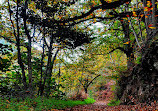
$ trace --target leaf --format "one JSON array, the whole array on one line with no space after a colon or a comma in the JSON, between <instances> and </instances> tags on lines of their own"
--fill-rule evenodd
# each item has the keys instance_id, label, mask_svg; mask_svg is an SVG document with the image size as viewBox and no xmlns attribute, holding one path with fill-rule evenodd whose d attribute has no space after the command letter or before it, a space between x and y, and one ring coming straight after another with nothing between
<instances>
[{"instance_id":1,"label":"leaf","mask_svg":"<svg viewBox=\"0 0 158 111\"><path fill-rule=\"evenodd\" d=\"M5 100L9 103L11 102L9 100Z\"/></svg>"},{"instance_id":2,"label":"leaf","mask_svg":"<svg viewBox=\"0 0 158 111\"><path fill-rule=\"evenodd\" d=\"M156 27L148 27L151 29L156 29Z\"/></svg>"},{"instance_id":3,"label":"leaf","mask_svg":"<svg viewBox=\"0 0 158 111\"><path fill-rule=\"evenodd\" d=\"M148 16L145 16L145 18L148 18Z\"/></svg>"},{"instance_id":4,"label":"leaf","mask_svg":"<svg viewBox=\"0 0 158 111\"><path fill-rule=\"evenodd\" d=\"M148 11L148 7L144 7L144 11Z\"/></svg>"},{"instance_id":5,"label":"leaf","mask_svg":"<svg viewBox=\"0 0 158 111\"><path fill-rule=\"evenodd\" d=\"M125 15L128 17L129 17L129 15Z\"/></svg>"},{"instance_id":6,"label":"leaf","mask_svg":"<svg viewBox=\"0 0 158 111\"><path fill-rule=\"evenodd\" d=\"M94 19L93 19L95 23L97 22L95 17Z\"/></svg>"},{"instance_id":7,"label":"leaf","mask_svg":"<svg viewBox=\"0 0 158 111\"><path fill-rule=\"evenodd\" d=\"M147 1L147 7L150 7L152 5L151 1Z\"/></svg>"},{"instance_id":8,"label":"leaf","mask_svg":"<svg viewBox=\"0 0 158 111\"><path fill-rule=\"evenodd\" d=\"M133 16L136 17L137 16L136 12L133 12Z\"/></svg>"},{"instance_id":9,"label":"leaf","mask_svg":"<svg viewBox=\"0 0 158 111\"><path fill-rule=\"evenodd\" d=\"M153 25L153 24L149 24L148 27L154 26Z\"/></svg>"},{"instance_id":10,"label":"leaf","mask_svg":"<svg viewBox=\"0 0 158 111\"><path fill-rule=\"evenodd\" d=\"M122 44L129 44L131 42L129 41L126 42Z\"/></svg>"}]
</instances>

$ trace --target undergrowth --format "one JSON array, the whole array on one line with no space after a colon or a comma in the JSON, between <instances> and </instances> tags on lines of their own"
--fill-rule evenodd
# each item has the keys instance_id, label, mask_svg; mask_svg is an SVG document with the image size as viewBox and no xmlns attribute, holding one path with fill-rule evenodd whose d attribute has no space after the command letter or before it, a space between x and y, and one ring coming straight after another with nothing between
<instances>
[{"instance_id":1,"label":"undergrowth","mask_svg":"<svg viewBox=\"0 0 158 111\"><path fill-rule=\"evenodd\" d=\"M111 106L116 106L120 104L120 100L112 100L106 105Z\"/></svg>"},{"instance_id":2,"label":"undergrowth","mask_svg":"<svg viewBox=\"0 0 158 111\"><path fill-rule=\"evenodd\" d=\"M95 102L95 100L91 98L86 99L83 101L78 101L80 100L75 101L71 100L57 100L50 98L39 97L31 99L32 98L27 98L24 100L17 98L10 98L12 99L7 98L3 98L3 100L0 96L0 111L38 111L45 110L60 109L64 109L69 107L73 107L77 105L80 105L91 104Z\"/></svg>"}]
</instances>

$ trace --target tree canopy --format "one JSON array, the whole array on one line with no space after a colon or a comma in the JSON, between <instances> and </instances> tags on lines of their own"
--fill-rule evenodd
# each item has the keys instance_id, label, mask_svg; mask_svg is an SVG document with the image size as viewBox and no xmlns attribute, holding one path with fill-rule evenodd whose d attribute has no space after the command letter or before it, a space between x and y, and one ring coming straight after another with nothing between
<instances>
[{"instance_id":1,"label":"tree canopy","mask_svg":"<svg viewBox=\"0 0 158 111\"><path fill-rule=\"evenodd\" d=\"M1 65L0 72L11 78L8 83L10 83L10 88L7 87L10 92L13 93L11 89L15 89L14 95L18 95L18 88L25 94L32 97L34 94L57 97L64 95L64 87L72 89L77 86L81 86L88 94L88 89L95 81L109 78L117 81L121 88L119 97L124 103L127 98L126 94L134 95L136 92L138 97L140 92L146 94L147 91L154 90L154 97L158 98L156 94L157 76L155 76L157 72L157 52L156 54L149 51L150 49L156 51L156 46L158 38L157 35L157 18L158 8L157 6L158 2L154 0L5 0L3 4L0 7L0 29L1 27L0 38L11 44L9 45L0 42L0 65ZM148 73L153 75L152 82L147 81L152 88L144 91L141 87L144 87L142 82L138 82L146 80L140 75L145 71L144 63L150 68L154 70ZM132 90L135 86L130 86L129 84L134 83L136 80L139 84L137 89L134 93ZM144 79L131 79L132 82L126 81L126 83L120 83L135 77ZM141 96L140 102L146 100L146 98ZM72 84L69 79L76 81ZM145 60L153 61L151 62L145 63ZM129 85L131 89L131 93L128 90ZM149 55L154 56L147 59ZM139 67L142 72L139 74Z\"/></svg>"}]
</instances>

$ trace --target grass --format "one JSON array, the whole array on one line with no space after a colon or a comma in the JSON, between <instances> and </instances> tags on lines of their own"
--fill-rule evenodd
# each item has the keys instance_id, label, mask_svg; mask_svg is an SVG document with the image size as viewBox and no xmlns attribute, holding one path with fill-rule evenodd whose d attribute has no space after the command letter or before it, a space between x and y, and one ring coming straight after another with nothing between
<instances>
[{"instance_id":1,"label":"grass","mask_svg":"<svg viewBox=\"0 0 158 111\"><path fill-rule=\"evenodd\" d=\"M120 100L112 100L106 105L111 106L116 106L120 104Z\"/></svg>"},{"instance_id":2,"label":"grass","mask_svg":"<svg viewBox=\"0 0 158 111\"><path fill-rule=\"evenodd\" d=\"M91 98L86 99L83 101L81 101L77 100L79 101L65 100L57 100L50 98L48 98L38 97L33 99L27 98L24 100L17 98L12 98L10 99L6 98L4 99L0 98L0 110L3 111L31 111L33 110L38 111L45 110L58 109L62 109L70 107L75 107L73 106L80 105L91 104L95 102L95 100Z\"/></svg>"}]
</instances>

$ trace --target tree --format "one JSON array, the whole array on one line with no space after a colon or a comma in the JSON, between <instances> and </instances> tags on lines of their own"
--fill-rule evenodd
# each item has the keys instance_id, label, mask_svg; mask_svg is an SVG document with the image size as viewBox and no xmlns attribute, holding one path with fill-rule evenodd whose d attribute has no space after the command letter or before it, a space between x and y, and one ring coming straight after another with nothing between
<instances>
[{"instance_id":1,"label":"tree","mask_svg":"<svg viewBox=\"0 0 158 111\"><path fill-rule=\"evenodd\" d=\"M43 49L45 46L48 53L48 59L46 67L44 71L43 82L43 89L40 91L43 92L45 85L49 96L51 80L53 64L59 50L66 48L75 48L84 44L85 43L89 43L91 39L88 34L81 31L77 30L77 24L82 23L86 21L90 21L88 25L93 24L99 21L106 23L105 21L110 19L115 21L113 30L119 30L114 28L120 24L122 26L118 28L121 32L118 33L123 33L121 37L117 35L117 32L113 31L111 33L116 35L120 40L114 40L114 37L110 37L109 42L114 43L111 41L116 41L116 45L108 54L118 49L125 53L127 57L127 63L128 69L132 70L134 58L137 52L142 58L142 64L144 64L143 59L145 57L145 53L151 53L146 50L151 46L152 46L153 40L157 40L157 6L155 0L150 1L142 0L144 1L131 2L131 0L108 0L110 1L101 0L87 1L88 6L85 10L81 10L74 9L76 3L81 3L75 0L71 1L56 0L52 1L44 0L39 0L27 1L29 0L22 1L16 0L18 1L13 1L12 5L8 0L8 9L10 20L10 25L12 29L15 38L18 54L18 62L22 71L23 85L31 90L32 90L32 64L31 66L32 58L31 54L32 48L33 38L36 36L35 32L38 33L40 32L42 35L42 40L44 44ZM24 40L27 47L27 56L28 58L27 63L29 82L29 87L26 81L25 66L23 61L21 58L21 45L20 40ZM154 67L155 67L155 59L153 63L147 63ZM57 47L53 47L54 43L58 43ZM52 59L52 52L56 49ZM25 34L22 36L21 28ZM117 43L121 40L122 44ZM154 87L156 87L156 83L154 83ZM48 39L49 43L46 43ZM156 72L150 72L153 74ZM103 13L104 15L98 14ZM135 75L134 72L131 74ZM31 31L33 35L31 36ZM122 77L123 79L127 77ZM155 82L156 78L154 77ZM139 5L143 4L143 6ZM141 24L143 25L141 28ZM72 28L76 27L76 29ZM150 86L152 85L150 82ZM2 37L6 38L5 36ZM85 4L82 5L85 6ZM122 8L122 10L119 9ZM40 60L43 61L43 59ZM47 83L47 85L44 84ZM135 91L138 92L138 90Z\"/></svg>"},{"instance_id":2,"label":"tree","mask_svg":"<svg viewBox=\"0 0 158 111\"><path fill-rule=\"evenodd\" d=\"M66 27L65 24L53 23L50 21L51 15L54 19L57 19L53 13L57 13L59 15L58 16L65 11L65 6L70 5L65 2L59 1L64 4L61 5L63 6L59 6L59 4L55 2L47 1L21 1L17 0L19 1L7 1L5 2L9 5L8 6L4 5L8 8L9 18L10 23L7 24L12 27L12 32L11 32L15 38L16 39L12 40L9 37L5 36L0 36L12 43L15 43L17 48L18 56L18 63L22 71L22 79L24 87L25 90L29 90L29 91L32 96L33 87L32 72L33 74L32 67L33 69L32 62L33 62L32 57L32 45L40 39L40 36L44 36L42 37L43 45L43 52L41 60L41 78L39 89L40 93L40 95L42 95L44 90L44 87L47 87L47 95L48 97L50 92L51 86L50 87L51 82L52 72L54 62L59 51L60 50L67 47L68 48L76 48L76 47L81 45L84 43L89 43L90 39L86 33L81 32L71 29L71 26ZM21 47L26 44L27 52L27 61L25 61L23 57ZM42 68L44 66L43 61L45 54L45 50L48 51L48 59L46 67L45 71ZM27 66L27 70L29 83L27 85L27 79L25 70L26 68ZM51 3L53 6L52 8L47 5L47 3ZM37 13L35 9L36 9L41 12L39 15ZM42 34L42 35L36 37L37 33ZM58 8L62 9L58 12L57 8ZM58 45L54 46L52 46L56 43ZM73 4L75 2L73 2L69 4ZM49 43L46 43L48 39ZM44 71L44 75L43 76L43 71ZM52 52L54 52L54 56L53 54ZM51 12L49 11L54 10ZM39 39L36 38L38 37Z\"/></svg>"}]
</instances>

